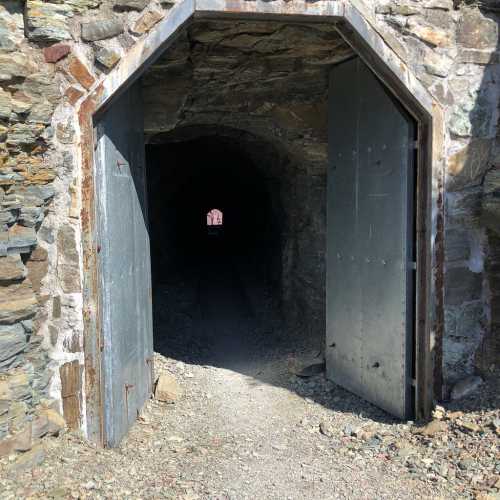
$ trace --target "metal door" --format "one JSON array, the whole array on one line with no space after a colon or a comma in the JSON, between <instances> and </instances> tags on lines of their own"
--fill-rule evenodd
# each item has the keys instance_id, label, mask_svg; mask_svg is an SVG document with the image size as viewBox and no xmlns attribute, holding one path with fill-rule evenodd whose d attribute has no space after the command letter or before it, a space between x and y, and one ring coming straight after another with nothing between
<instances>
[{"instance_id":1,"label":"metal door","mask_svg":"<svg viewBox=\"0 0 500 500\"><path fill-rule=\"evenodd\" d=\"M412 370L414 259L413 252L413 152L415 125L364 63L357 57L334 68L331 72L329 106L329 141L327 259L327 326L326 343L327 375L333 381L400 418L409 418L412 413L411 382Z\"/></svg>"},{"instance_id":2,"label":"metal door","mask_svg":"<svg viewBox=\"0 0 500 500\"><path fill-rule=\"evenodd\" d=\"M142 102L140 88L135 84L119 98L97 122L98 141L96 169L96 191L98 199L98 241L101 299L99 312L101 320L103 348L104 405L104 443L108 446L116 446L132 424L152 390L152 362L153 346L150 254L146 202L146 176L143 129Z\"/></svg>"}]
</instances>

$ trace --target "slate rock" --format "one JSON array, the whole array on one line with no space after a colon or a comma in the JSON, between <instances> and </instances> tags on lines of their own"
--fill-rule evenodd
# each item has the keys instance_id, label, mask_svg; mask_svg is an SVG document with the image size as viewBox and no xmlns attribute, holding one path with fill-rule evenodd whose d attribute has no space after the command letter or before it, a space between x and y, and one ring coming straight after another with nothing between
<instances>
[{"instance_id":1,"label":"slate rock","mask_svg":"<svg viewBox=\"0 0 500 500\"><path fill-rule=\"evenodd\" d=\"M0 324L13 324L21 320L32 318L35 314L38 306L38 302L29 281L26 280L20 284L15 284L5 287L0 287Z\"/></svg>"},{"instance_id":2,"label":"slate rock","mask_svg":"<svg viewBox=\"0 0 500 500\"><path fill-rule=\"evenodd\" d=\"M19 254L12 254L0 258L0 282L5 282L18 281L23 279L26 277L27 273L26 267L24 265Z\"/></svg>"},{"instance_id":3,"label":"slate rock","mask_svg":"<svg viewBox=\"0 0 500 500\"><path fill-rule=\"evenodd\" d=\"M27 340L27 336L24 329L20 323L13 325L8 325L0 326L0 370L20 363L15 363L15 357L25 351L28 345Z\"/></svg>"},{"instance_id":4,"label":"slate rock","mask_svg":"<svg viewBox=\"0 0 500 500\"><path fill-rule=\"evenodd\" d=\"M71 39L71 35L69 21L73 14L73 8L66 2L62 3L54 3L37 0L26 0L25 18L27 30L27 35L30 40L45 42L56 42Z\"/></svg>"}]
</instances>

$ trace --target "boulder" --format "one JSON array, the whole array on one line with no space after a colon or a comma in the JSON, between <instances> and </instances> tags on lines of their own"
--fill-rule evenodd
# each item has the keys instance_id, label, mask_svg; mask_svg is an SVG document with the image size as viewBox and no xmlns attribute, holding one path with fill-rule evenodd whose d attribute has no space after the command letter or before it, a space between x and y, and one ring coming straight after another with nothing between
<instances>
[{"instance_id":1,"label":"boulder","mask_svg":"<svg viewBox=\"0 0 500 500\"><path fill-rule=\"evenodd\" d=\"M158 377L155 388L155 398L160 401L172 403L179 399L181 395L181 390L176 380L171 374L163 373Z\"/></svg>"}]
</instances>

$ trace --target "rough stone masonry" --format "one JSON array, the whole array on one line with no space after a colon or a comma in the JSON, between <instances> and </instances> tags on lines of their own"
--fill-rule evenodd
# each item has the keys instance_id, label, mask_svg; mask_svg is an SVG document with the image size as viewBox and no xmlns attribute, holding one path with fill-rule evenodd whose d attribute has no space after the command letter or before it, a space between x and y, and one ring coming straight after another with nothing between
<instances>
[{"instance_id":1,"label":"rough stone masonry","mask_svg":"<svg viewBox=\"0 0 500 500\"><path fill-rule=\"evenodd\" d=\"M0 455L26 450L41 436L58 433L65 424L74 427L85 426L82 388L84 357L82 341L82 265L80 209L79 132L72 110L98 79L102 79L138 41L147 35L170 11L175 1L115 0L5 0L0 7ZM445 327L442 366L447 385L476 370L486 376L493 363L498 363L500 348L500 140L499 116L500 68L499 35L500 6L497 1L423 0L377 0L362 8L382 37L390 37L411 70L444 108L446 124L444 143L446 152L444 242Z\"/></svg>"}]
</instances>

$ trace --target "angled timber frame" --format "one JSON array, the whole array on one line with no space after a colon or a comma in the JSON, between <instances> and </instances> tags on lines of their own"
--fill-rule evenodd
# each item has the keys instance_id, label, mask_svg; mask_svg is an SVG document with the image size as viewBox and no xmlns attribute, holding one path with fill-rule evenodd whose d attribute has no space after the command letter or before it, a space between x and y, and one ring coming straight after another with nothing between
<instances>
[{"instance_id":1,"label":"angled timber frame","mask_svg":"<svg viewBox=\"0 0 500 500\"><path fill-rule=\"evenodd\" d=\"M103 384L101 366L101 327L100 323L98 250L95 237L96 207L94 180L94 120L107 109L121 92L135 82L143 73L173 42L181 31L195 18L225 18L271 20L290 22L331 22L343 38L372 70L418 123L416 228L417 260L415 345L415 405L417 418L427 418L430 414L434 399L441 397L441 350L444 320L443 303L443 176L444 162L443 149L444 127L442 110L432 96L410 71L405 59L405 51L397 41L382 31L360 0L323 0L312 2L301 0L286 1L282 0L178 0L163 20L133 46L112 71L97 82L74 107L80 130L81 213L83 270L84 372L84 405L83 426L89 440L103 444Z\"/></svg>"}]
</instances>

